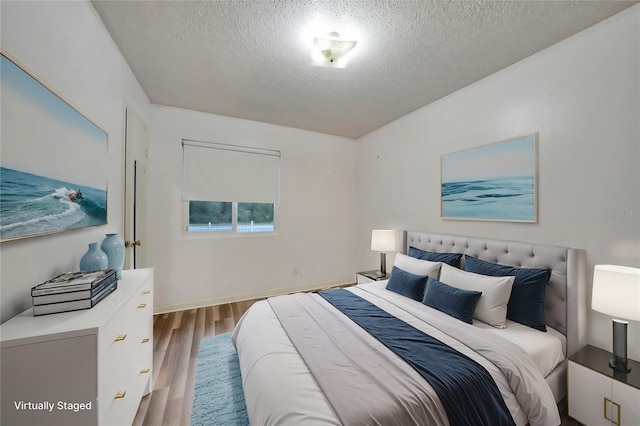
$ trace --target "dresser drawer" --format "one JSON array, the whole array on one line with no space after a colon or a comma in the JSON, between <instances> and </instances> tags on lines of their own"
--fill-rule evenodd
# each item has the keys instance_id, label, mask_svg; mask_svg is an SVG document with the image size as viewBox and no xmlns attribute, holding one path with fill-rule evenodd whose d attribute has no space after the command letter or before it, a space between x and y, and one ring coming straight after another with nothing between
<instances>
[{"instance_id":1,"label":"dresser drawer","mask_svg":"<svg viewBox=\"0 0 640 426\"><path fill-rule=\"evenodd\" d=\"M124 388L132 375L134 371L130 361L135 356L136 350L135 334L127 322L127 318L123 316L114 320L109 326L100 336L99 352L98 356L99 362L99 397L102 399L108 396L112 397L118 392Z\"/></svg>"},{"instance_id":2,"label":"dresser drawer","mask_svg":"<svg viewBox=\"0 0 640 426\"><path fill-rule=\"evenodd\" d=\"M120 311L100 333L100 387L99 391L100 399L100 416L101 424L110 425L127 424L134 416L151 374L152 349L153 345L152 334L153 321L152 316L152 282L147 282L139 288Z\"/></svg>"},{"instance_id":3,"label":"dresser drawer","mask_svg":"<svg viewBox=\"0 0 640 426\"><path fill-rule=\"evenodd\" d=\"M130 324L133 316L130 301L121 312L114 318L110 322L100 334L99 355L99 412L100 424L109 425L127 424L122 422L122 416L126 416L131 409L128 407L129 403L135 396L132 390L134 379L134 370L130 360L135 357L137 347L136 342L135 328ZM120 398L118 394L123 394L124 398Z\"/></svg>"},{"instance_id":4,"label":"dresser drawer","mask_svg":"<svg viewBox=\"0 0 640 426\"><path fill-rule=\"evenodd\" d=\"M118 426L129 425L134 418L140 402L140 385L135 382L130 384L129 389L120 393L112 398L106 397L99 400L100 414L100 426Z\"/></svg>"},{"instance_id":5,"label":"dresser drawer","mask_svg":"<svg viewBox=\"0 0 640 426\"><path fill-rule=\"evenodd\" d=\"M144 286L140 292L136 297L136 309L134 315L134 319L136 326L136 355L131 361L134 366L135 374L142 377L143 381L147 384L147 378L152 377L153 347L153 315L152 311L153 301L152 285L149 282L148 285Z\"/></svg>"},{"instance_id":6,"label":"dresser drawer","mask_svg":"<svg viewBox=\"0 0 640 426\"><path fill-rule=\"evenodd\" d=\"M149 373L142 373L151 375L153 356L153 320L151 316L147 318L141 320L143 327L141 327L139 336L137 340L136 358L132 361L136 364L136 370L139 372L149 369Z\"/></svg>"}]
</instances>

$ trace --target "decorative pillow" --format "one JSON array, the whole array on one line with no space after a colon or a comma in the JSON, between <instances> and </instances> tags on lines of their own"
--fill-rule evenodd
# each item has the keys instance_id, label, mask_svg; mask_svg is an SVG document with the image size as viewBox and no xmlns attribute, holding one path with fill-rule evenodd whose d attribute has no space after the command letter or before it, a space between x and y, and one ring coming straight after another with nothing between
<instances>
[{"instance_id":1,"label":"decorative pillow","mask_svg":"<svg viewBox=\"0 0 640 426\"><path fill-rule=\"evenodd\" d=\"M462 290L448 285L430 277L427 291L422 303L426 305L439 310L467 323L472 324L472 319L474 311L483 292Z\"/></svg>"},{"instance_id":2,"label":"decorative pillow","mask_svg":"<svg viewBox=\"0 0 640 426\"><path fill-rule=\"evenodd\" d=\"M440 281L454 287L466 290L481 291L482 295L475 310L473 317L497 328L505 328L506 320L507 306L514 280L514 276L506 277L492 277L463 271L443 263L440 276Z\"/></svg>"},{"instance_id":3,"label":"decorative pillow","mask_svg":"<svg viewBox=\"0 0 640 426\"><path fill-rule=\"evenodd\" d=\"M498 276L514 276L515 278L507 308L507 318L541 331L546 332L544 317L544 305L546 288L551 275L550 269L536 269L512 267L488 262L469 256L465 256L465 270L483 275Z\"/></svg>"},{"instance_id":4,"label":"decorative pillow","mask_svg":"<svg viewBox=\"0 0 640 426\"><path fill-rule=\"evenodd\" d=\"M432 278L438 279L442 263L422 260L399 253L395 257L394 265L400 269L417 275L427 275Z\"/></svg>"},{"instance_id":5,"label":"decorative pillow","mask_svg":"<svg viewBox=\"0 0 640 426\"><path fill-rule=\"evenodd\" d=\"M437 262L442 262L457 268L461 267L460 266L460 262L462 258L463 254L459 253L441 253L429 252L413 247L409 247L408 254L410 256L419 259Z\"/></svg>"},{"instance_id":6,"label":"decorative pillow","mask_svg":"<svg viewBox=\"0 0 640 426\"><path fill-rule=\"evenodd\" d=\"M423 298L428 277L427 275L417 275L403 270L395 266L394 266L390 277L387 283L386 289L418 301L422 301Z\"/></svg>"}]
</instances>

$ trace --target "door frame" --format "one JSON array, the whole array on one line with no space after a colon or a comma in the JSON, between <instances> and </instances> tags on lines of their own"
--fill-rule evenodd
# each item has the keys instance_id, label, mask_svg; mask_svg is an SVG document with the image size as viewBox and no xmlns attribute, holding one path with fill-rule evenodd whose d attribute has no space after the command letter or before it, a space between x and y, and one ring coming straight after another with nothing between
<instances>
[{"instance_id":1,"label":"door frame","mask_svg":"<svg viewBox=\"0 0 640 426\"><path fill-rule=\"evenodd\" d=\"M140 161L146 170L147 166L149 143L149 128L133 107L125 102L124 109L124 144L123 167L124 173L123 216L123 233L125 244L125 269L132 269L140 266L140 259L145 257L140 255L142 249L138 250L139 246L135 242L139 242L143 240L145 236L143 231L143 227L136 225L136 208L140 201L136 195L137 186L136 177L136 163ZM132 117L138 122L140 126L137 131L142 130L144 135L142 148L131 144L140 143L140 139L130 139L134 136L130 134L130 126L133 121ZM142 154L142 158L137 157L138 154Z\"/></svg>"}]
</instances>

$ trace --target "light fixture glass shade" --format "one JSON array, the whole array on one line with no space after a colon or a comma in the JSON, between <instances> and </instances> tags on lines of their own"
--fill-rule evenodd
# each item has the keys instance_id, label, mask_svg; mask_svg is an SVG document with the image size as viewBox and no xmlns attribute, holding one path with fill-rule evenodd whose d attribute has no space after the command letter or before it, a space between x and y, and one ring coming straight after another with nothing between
<instances>
[{"instance_id":1,"label":"light fixture glass shade","mask_svg":"<svg viewBox=\"0 0 640 426\"><path fill-rule=\"evenodd\" d=\"M315 61L323 64L326 66L334 66L339 67L340 59L344 57L356 46L357 42L356 40L348 40L340 38L340 34L336 32L331 32L327 35L322 37L314 36L314 52L312 52L312 58L315 58Z\"/></svg>"},{"instance_id":2,"label":"light fixture glass shade","mask_svg":"<svg viewBox=\"0 0 640 426\"><path fill-rule=\"evenodd\" d=\"M396 250L396 234L394 230L372 230L371 247L371 251L390 252Z\"/></svg>"},{"instance_id":3,"label":"light fixture glass shade","mask_svg":"<svg viewBox=\"0 0 640 426\"><path fill-rule=\"evenodd\" d=\"M596 265L594 269L592 300L592 309L609 315L618 318L636 321L640 321L640 269L631 267L612 265Z\"/></svg>"}]
</instances>

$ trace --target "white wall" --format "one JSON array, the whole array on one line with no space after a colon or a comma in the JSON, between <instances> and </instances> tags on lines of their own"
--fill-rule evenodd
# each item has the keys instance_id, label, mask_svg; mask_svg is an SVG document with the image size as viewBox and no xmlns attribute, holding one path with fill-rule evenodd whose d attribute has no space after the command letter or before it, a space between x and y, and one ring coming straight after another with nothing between
<instances>
[{"instance_id":1,"label":"white wall","mask_svg":"<svg viewBox=\"0 0 640 426\"><path fill-rule=\"evenodd\" d=\"M154 106L151 127L149 187L149 216L146 255L155 269L155 311L163 311L263 296L283 292L354 281L354 244L356 182L355 165L356 144L353 140L279 126L180 109ZM183 230L183 206L181 200L182 138L281 150L281 200L277 210L278 222L277 235L247 235L232 237L189 236ZM300 272L294 276L294 267Z\"/></svg>"},{"instance_id":2,"label":"white wall","mask_svg":"<svg viewBox=\"0 0 640 426\"><path fill-rule=\"evenodd\" d=\"M640 267L640 68L640 6L635 6L602 23L426 107L364 137L359 140L357 172L357 264L359 269L375 268L378 256L368 249L371 229L380 228L421 230L572 246L587 250L590 294L593 264L610 263ZM440 155L489 143L532 131L539 131L539 219L537 224L529 224L465 221L443 221L440 217ZM606 349L611 349L611 325L609 317L589 309L588 334L590 343ZM629 356L640 360L640 325L636 322L629 326Z\"/></svg>"},{"instance_id":3,"label":"white wall","mask_svg":"<svg viewBox=\"0 0 640 426\"><path fill-rule=\"evenodd\" d=\"M13 2L1 1L0 5L1 23L1 47L82 111L108 133L108 160L110 168L108 186L108 225L72 230L57 234L4 242L0 246L0 323L31 306L30 288L60 273L78 268L78 262L90 242L101 241L107 232L123 232L123 178L124 108L125 104L134 109L144 121L150 118L150 103L89 2L50 1L44 2Z\"/></svg>"}]
</instances>

